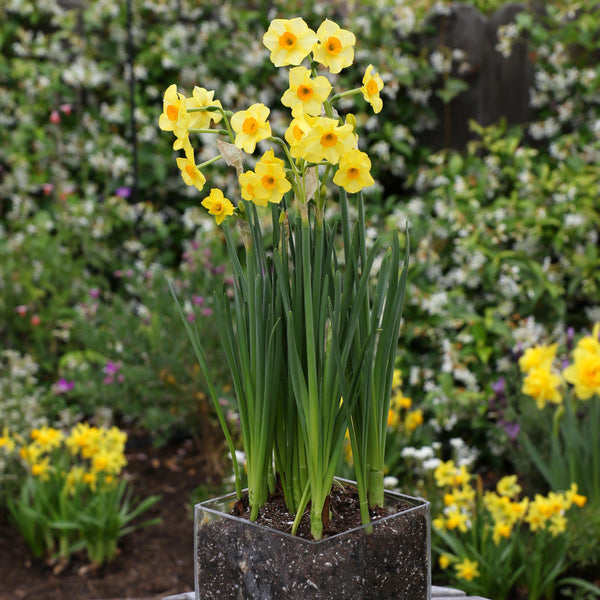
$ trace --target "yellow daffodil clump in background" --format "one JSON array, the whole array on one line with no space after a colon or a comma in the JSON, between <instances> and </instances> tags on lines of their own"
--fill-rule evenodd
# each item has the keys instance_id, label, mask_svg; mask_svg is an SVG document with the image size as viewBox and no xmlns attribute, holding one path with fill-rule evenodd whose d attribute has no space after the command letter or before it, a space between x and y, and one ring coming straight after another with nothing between
<instances>
[{"instance_id":1,"label":"yellow daffodil clump in background","mask_svg":"<svg viewBox=\"0 0 600 600\"><path fill-rule=\"evenodd\" d=\"M497 597L507 598L516 579L509 580L513 574L522 574L524 578L531 577L546 559L535 554L543 547L552 552L553 540L565 533L568 521L567 514L572 506L583 507L587 498L579 493L575 483L566 491L557 492L551 491L546 495L536 494L534 498L520 497L522 490L515 475L508 475L498 481L494 490L484 490L481 480L470 473L464 465L458 466L451 460L439 464L434 473L434 478L443 495L444 508L433 520L433 526L442 541L437 548L440 568L444 570L453 567L455 580L473 593L477 591L477 579L482 578L486 580L481 589L488 589L500 569L499 564L508 571L506 589L497 591ZM523 566L524 561L532 562ZM531 544L536 550L530 550Z\"/></svg>"},{"instance_id":2,"label":"yellow daffodil clump in background","mask_svg":"<svg viewBox=\"0 0 600 600\"><path fill-rule=\"evenodd\" d=\"M68 432L46 426L31 430L28 440L14 433L12 437L5 431L3 436L10 440L4 445L20 459L24 472L20 480L20 491L15 499L9 499L7 505L11 519L36 557L51 556L67 563L72 554L84 549L88 560L98 566L114 558L119 538L136 528L127 524L160 499L156 495L137 503L132 501L128 480L120 476L126 464L125 452L126 434L116 427L102 428L79 422ZM140 526L157 522L151 519Z\"/></svg>"}]
</instances>

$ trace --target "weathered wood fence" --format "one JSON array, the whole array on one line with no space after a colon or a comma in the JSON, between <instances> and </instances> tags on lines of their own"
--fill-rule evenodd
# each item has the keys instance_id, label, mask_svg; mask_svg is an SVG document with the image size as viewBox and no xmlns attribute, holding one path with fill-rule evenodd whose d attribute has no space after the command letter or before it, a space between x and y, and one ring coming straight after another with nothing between
<instances>
[{"instance_id":1,"label":"weathered wood fence","mask_svg":"<svg viewBox=\"0 0 600 600\"><path fill-rule=\"evenodd\" d=\"M466 73L451 73L451 76L462 79L468 84L469 88L445 105L438 97L432 98L432 104L439 118L439 123L435 130L424 133L420 138L421 143L434 149L449 147L461 149L473 135L469 130L468 121L473 119L482 125L489 125L504 117L509 124L529 122L533 116L529 103L530 88L533 82L533 66L526 43L514 43L511 55L505 58L496 48L498 41L498 27L515 21L515 16L525 8L522 3L509 3L504 5L488 18L468 3L453 3L449 15L436 15L432 20L435 34L421 37L421 44L429 48L444 46L450 49L462 50L470 67Z\"/></svg>"}]
</instances>

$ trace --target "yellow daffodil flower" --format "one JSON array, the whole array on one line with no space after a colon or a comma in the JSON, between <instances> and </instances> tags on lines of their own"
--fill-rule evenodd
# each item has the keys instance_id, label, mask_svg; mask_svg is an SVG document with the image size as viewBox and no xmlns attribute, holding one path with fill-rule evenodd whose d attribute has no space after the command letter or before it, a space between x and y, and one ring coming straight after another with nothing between
<instances>
[{"instance_id":1,"label":"yellow daffodil flower","mask_svg":"<svg viewBox=\"0 0 600 600\"><path fill-rule=\"evenodd\" d=\"M504 477L499 480L496 487L497 491L500 496L504 496L512 499L518 496L522 490L521 486L517 482L517 475L509 475Z\"/></svg>"},{"instance_id":2,"label":"yellow daffodil flower","mask_svg":"<svg viewBox=\"0 0 600 600\"><path fill-rule=\"evenodd\" d=\"M192 93L192 97L185 98L185 105L187 110L194 108L218 107L222 108L220 100L213 100L215 91L209 91L199 86L195 86ZM190 119L189 129L205 129L210 127L211 121L217 123L221 121L222 117L222 113L218 111L194 111L189 113Z\"/></svg>"},{"instance_id":3,"label":"yellow daffodil flower","mask_svg":"<svg viewBox=\"0 0 600 600\"><path fill-rule=\"evenodd\" d=\"M260 102L251 106L247 110L236 112L231 119L231 125L236 134L235 141L235 145L250 155L254 152L257 142L270 136L271 134L271 127L267 120L270 113L270 109Z\"/></svg>"},{"instance_id":4,"label":"yellow daffodil flower","mask_svg":"<svg viewBox=\"0 0 600 600\"><path fill-rule=\"evenodd\" d=\"M210 214L214 215L218 225L220 225L226 217L234 214L234 207L230 200L224 197L223 192L218 189L212 189L208 197L203 200L201 204L208 210Z\"/></svg>"},{"instance_id":5,"label":"yellow daffodil flower","mask_svg":"<svg viewBox=\"0 0 600 600\"><path fill-rule=\"evenodd\" d=\"M547 369L543 367L535 367L530 370L523 382L522 391L523 393L533 398L536 402L538 409L542 410L548 402L555 404L560 404L563 399L559 389L562 383L561 377L552 373Z\"/></svg>"},{"instance_id":6,"label":"yellow daffodil flower","mask_svg":"<svg viewBox=\"0 0 600 600\"><path fill-rule=\"evenodd\" d=\"M400 420L400 416L399 415L396 411L391 408L390 408L388 412L387 426L390 428L395 429L398 425Z\"/></svg>"},{"instance_id":7,"label":"yellow daffodil flower","mask_svg":"<svg viewBox=\"0 0 600 600\"><path fill-rule=\"evenodd\" d=\"M190 121L190 116L186 109L184 95L177 92L177 88L176 84L172 84L165 92L163 99L163 112L159 118L159 128L165 131L173 131L178 138L185 136L189 127Z\"/></svg>"},{"instance_id":8,"label":"yellow daffodil flower","mask_svg":"<svg viewBox=\"0 0 600 600\"><path fill-rule=\"evenodd\" d=\"M556 342L555 344L548 346L541 345L526 349L518 361L521 371L525 373L530 371L535 368L543 368L549 371L556 356L558 344Z\"/></svg>"},{"instance_id":9,"label":"yellow daffodil flower","mask_svg":"<svg viewBox=\"0 0 600 600\"><path fill-rule=\"evenodd\" d=\"M50 468L49 457L46 457L32 464L31 465L31 474L35 477L45 481L49 480L51 467Z\"/></svg>"},{"instance_id":10,"label":"yellow daffodil flower","mask_svg":"<svg viewBox=\"0 0 600 600\"><path fill-rule=\"evenodd\" d=\"M206 179L196 165L193 150L190 148L186 153L186 158L179 157L176 159L177 165L180 169L182 178L185 183L190 186L195 186L200 191L203 189Z\"/></svg>"},{"instance_id":11,"label":"yellow daffodil flower","mask_svg":"<svg viewBox=\"0 0 600 600\"><path fill-rule=\"evenodd\" d=\"M318 76L313 79L309 70L302 66L298 66L291 69L289 73L289 87L284 93L281 99L283 105L291 108L300 103L302 104L306 113L313 116L320 116L323 102L325 102L331 91L332 85L325 76Z\"/></svg>"},{"instance_id":12,"label":"yellow daffodil flower","mask_svg":"<svg viewBox=\"0 0 600 600\"><path fill-rule=\"evenodd\" d=\"M260 161L256 164L255 171L257 184L253 189L255 197L253 201L260 206L266 206L268 202L275 203L281 202L283 195L291 189L291 184L287 179L285 174L284 161L274 156L273 150L269 150L263 156Z\"/></svg>"},{"instance_id":13,"label":"yellow daffodil flower","mask_svg":"<svg viewBox=\"0 0 600 600\"><path fill-rule=\"evenodd\" d=\"M582 495L578 493L578 486L576 483L572 483L569 490L565 494L570 503L575 505L581 508L586 504L587 500L586 496Z\"/></svg>"},{"instance_id":14,"label":"yellow daffodil flower","mask_svg":"<svg viewBox=\"0 0 600 600\"><path fill-rule=\"evenodd\" d=\"M355 35L349 31L341 29L335 22L326 19L320 26L316 33L319 43L313 51L313 56L314 60L322 64L329 69L331 73L339 73L342 69L351 65L354 59L354 46L356 42Z\"/></svg>"},{"instance_id":15,"label":"yellow daffodil flower","mask_svg":"<svg viewBox=\"0 0 600 600\"><path fill-rule=\"evenodd\" d=\"M337 185L342 187L349 193L356 193L366 187L373 185L374 181L370 174L371 162L367 154L356 149L352 149L341 157L338 170L333 178L333 182Z\"/></svg>"},{"instance_id":16,"label":"yellow daffodil flower","mask_svg":"<svg viewBox=\"0 0 600 600\"><path fill-rule=\"evenodd\" d=\"M493 530L492 539L495 545L499 545L502 538L506 539L510 538L512 531L512 526L509 522L503 521L496 521L494 525Z\"/></svg>"},{"instance_id":17,"label":"yellow daffodil flower","mask_svg":"<svg viewBox=\"0 0 600 600\"><path fill-rule=\"evenodd\" d=\"M452 555L446 554L441 554L438 561L441 569L444 570L448 568L448 567L451 563L453 559Z\"/></svg>"},{"instance_id":18,"label":"yellow daffodil flower","mask_svg":"<svg viewBox=\"0 0 600 600\"><path fill-rule=\"evenodd\" d=\"M259 183L259 178L254 171L247 171L240 174L239 179L240 186L241 190L241 195L244 200L255 202L255 191Z\"/></svg>"},{"instance_id":19,"label":"yellow daffodil flower","mask_svg":"<svg viewBox=\"0 0 600 600\"><path fill-rule=\"evenodd\" d=\"M304 137L311 129L319 118L305 114L303 103L297 103L292 109L292 119L285 133L285 138L290 147L290 153L293 158L301 158L300 154L302 150L300 143Z\"/></svg>"},{"instance_id":20,"label":"yellow daffodil flower","mask_svg":"<svg viewBox=\"0 0 600 600\"><path fill-rule=\"evenodd\" d=\"M11 438L7 427L3 427L2 436L0 436L0 448L5 448L9 452L13 452L15 447L15 441Z\"/></svg>"},{"instance_id":21,"label":"yellow daffodil flower","mask_svg":"<svg viewBox=\"0 0 600 600\"><path fill-rule=\"evenodd\" d=\"M480 574L478 570L479 563L466 558L460 562L455 565L456 572L456 576L467 581L471 581L479 576Z\"/></svg>"},{"instance_id":22,"label":"yellow daffodil flower","mask_svg":"<svg viewBox=\"0 0 600 600\"><path fill-rule=\"evenodd\" d=\"M565 380L573 385L576 397L581 400L587 400L596 395L600 395L600 354L591 353L584 350L577 351L577 349L573 352L574 362L563 370L563 376Z\"/></svg>"},{"instance_id":23,"label":"yellow daffodil flower","mask_svg":"<svg viewBox=\"0 0 600 600\"><path fill-rule=\"evenodd\" d=\"M600 323L595 323L591 336L585 336L579 340L576 346L574 353L575 354L581 351L584 351L591 354L600 354Z\"/></svg>"},{"instance_id":24,"label":"yellow daffodil flower","mask_svg":"<svg viewBox=\"0 0 600 600\"><path fill-rule=\"evenodd\" d=\"M43 426L42 428L31 430L31 439L34 440L42 452L47 452L54 448L59 447L64 437L63 433L61 431L51 427Z\"/></svg>"},{"instance_id":25,"label":"yellow daffodil flower","mask_svg":"<svg viewBox=\"0 0 600 600\"><path fill-rule=\"evenodd\" d=\"M377 114L382 110L383 102L380 97L380 93L384 86L384 84L378 73L373 73L373 65L369 65L367 67L362 81L363 85L361 91L366 102L368 102L373 108L374 113Z\"/></svg>"},{"instance_id":26,"label":"yellow daffodil flower","mask_svg":"<svg viewBox=\"0 0 600 600\"><path fill-rule=\"evenodd\" d=\"M417 409L409 412L406 416L405 421L405 425L407 430L412 432L424 423L423 413L421 409Z\"/></svg>"},{"instance_id":27,"label":"yellow daffodil flower","mask_svg":"<svg viewBox=\"0 0 600 600\"><path fill-rule=\"evenodd\" d=\"M352 126L348 124L340 126L337 120L324 117L317 118L310 130L302 138L297 147L297 151L307 162L316 163L325 160L333 165L337 165L341 158L341 156L356 147L357 142Z\"/></svg>"},{"instance_id":28,"label":"yellow daffodil flower","mask_svg":"<svg viewBox=\"0 0 600 600\"><path fill-rule=\"evenodd\" d=\"M270 59L276 67L288 65L298 65L307 57L318 40L317 35L308 26L302 18L299 17L291 19L274 19L263 37L263 43L271 53Z\"/></svg>"},{"instance_id":29,"label":"yellow daffodil flower","mask_svg":"<svg viewBox=\"0 0 600 600\"><path fill-rule=\"evenodd\" d=\"M454 461L450 460L445 462L441 462L436 468L434 472L434 476L436 483L437 487L443 487L451 484L456 468Z\"/></svg>"}]
</instances>

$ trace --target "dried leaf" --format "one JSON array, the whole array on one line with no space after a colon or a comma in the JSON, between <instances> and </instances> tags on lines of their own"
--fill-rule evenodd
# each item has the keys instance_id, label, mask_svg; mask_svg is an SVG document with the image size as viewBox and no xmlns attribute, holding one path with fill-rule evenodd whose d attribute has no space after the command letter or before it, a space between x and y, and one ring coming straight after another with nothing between
<instances>
[{"instance_id":1,"label":"dried leaf","mask_svg":"<svg viewBox=\"0 0 600 600\"><path fill-rule=\"evenodd\" d=\"M243 172L242 150L234 145L220 140L217 141L221 155L228 166L234 167L238 176Z\"/></svg>"}]
</instances>

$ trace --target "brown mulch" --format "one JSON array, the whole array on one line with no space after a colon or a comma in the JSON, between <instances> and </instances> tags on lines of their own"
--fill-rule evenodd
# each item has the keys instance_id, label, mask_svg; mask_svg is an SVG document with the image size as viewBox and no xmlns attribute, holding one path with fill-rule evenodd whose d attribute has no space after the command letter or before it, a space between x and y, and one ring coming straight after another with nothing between
<instances>
[{"instance_id":1,"label":"brown mulch","mask_svg":"<svg viewBox=\"0 0 600 600\"><path fill-rule=\"evenodd\" d=\"M43 560L33 558L23 540L6 522L6 515L0 514L0 600L156 600L165 596L193 590L193 510L190 495L199 485L214 485L222 468L216 450L219 442L208 440L199 441L183 440L156 451L146 440L138 441L127 454L128 461L127 472L131 477L135 492L140 498L159 493L163 498L145 514L145 518L159 516L163 523L135 531L121 539L116 560L95 571L81 559L62 569Z\"/></svg>"}]
</instances>

